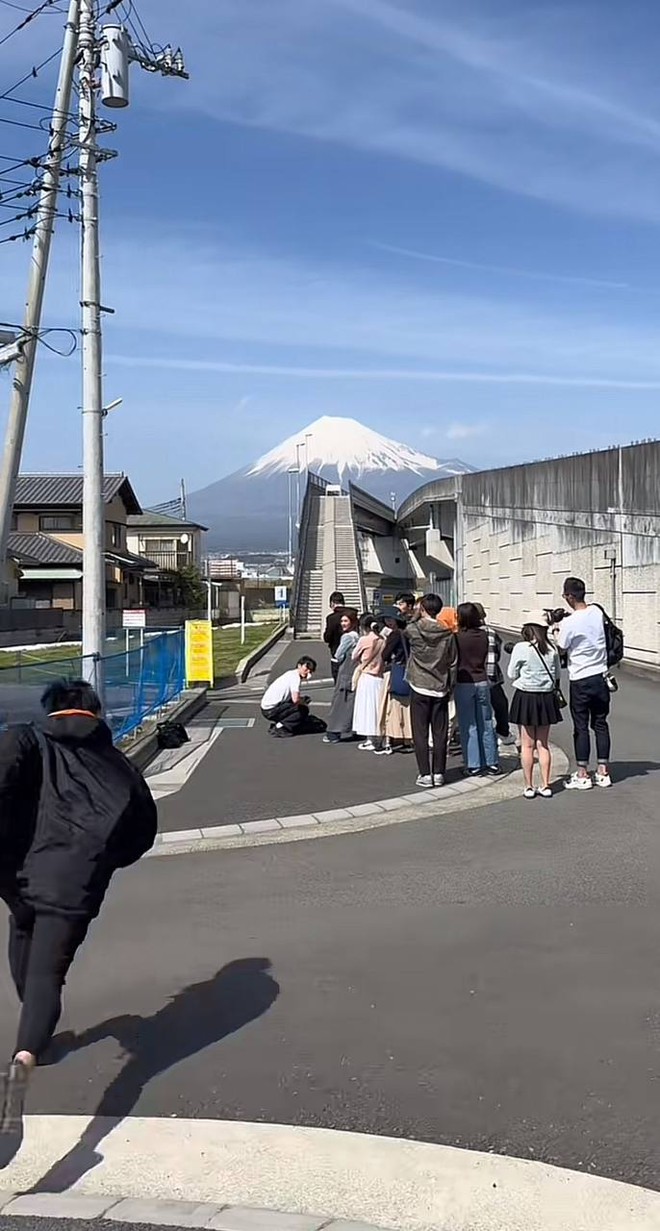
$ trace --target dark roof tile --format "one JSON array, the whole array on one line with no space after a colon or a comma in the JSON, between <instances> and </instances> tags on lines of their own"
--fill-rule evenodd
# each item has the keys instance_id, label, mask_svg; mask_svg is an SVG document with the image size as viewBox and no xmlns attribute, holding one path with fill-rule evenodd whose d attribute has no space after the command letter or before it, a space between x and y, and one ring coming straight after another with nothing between
<instances>
[{"instance_id":1,"label":"dark roof tile","mask_svg":"<svg viewBox=\"0 0 660 1231\"><path fill-rule=\"evenodd\" d=\"M22 474L18 476L14 507L25 507L49 505L55 507L81 506L83 498L83 475L79 474ZM141 507L127 477L121 474L104 476L103 492L104 500L108 504L119 494L124 501L128 513L137 514L141 512Z\"/></svg>"}]
</instances>

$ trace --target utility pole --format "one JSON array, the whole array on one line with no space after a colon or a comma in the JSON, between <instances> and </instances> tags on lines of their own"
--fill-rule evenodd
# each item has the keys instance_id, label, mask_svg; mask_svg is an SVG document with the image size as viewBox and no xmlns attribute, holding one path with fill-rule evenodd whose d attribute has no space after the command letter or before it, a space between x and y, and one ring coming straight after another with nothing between
<instances>
[{"instance_id":1,"label":"utility pole","mask_svg":"<svg viewBox=\"0 0 660 1231\"><path fill-rule=\"evenodd\" d=\"M169 76L186 77L181 52L168 46L157 51L134 47L125 29L119 24L105 26L100 38L97 26L98 0L80 0L79 33L79 161L82 209L81 282L82 332L83 491L83 596L82 641L83 667L86 676L102 692L102 665L106 631L104 466L103 449L102 312L110 310L102 307L99 250L99 206L98 161L109 154L97 148L97 135L100 127L96 113L97 93L101 93L104 104L112 109L129 106L129 66L132 59L147 70ZM119 6L117 1L107 6L106 13Z\"/></svg>"},{"instance_id":2,"label":"utility pole","mask_svg":"<svg viewBox=\"0 0 660 1231\"><path fill-rule=\"evenodd\" d=\"M101 691L103 687L101 675L102 657L105 648L106 612L105 510L103 496L104 473L101 302L99 242L99 202L97 157L96 76L99 63L96 22L96 0L81 0L79 43L79 161L82 210L81 271L82 346L83 486L83 572L82 651L84 676Z\"/></svg>"},{"instance_id":3,"label":"utility pole","mask_svg":"<svg viewBox=\"0 0 660 1231\"><path fill-rule=\"evenodd\" d=\"M0 596L5 602L7 597L6 556L18 474L20 466L33 378L46 282L56 213L62 161L67 139L67 129L77 48L81 0L70 0L69 4L51 124L48 151L45 159L35 226L22 339L18 338L18 348L3 455L0 465L0 567L1 573Z\"/></svg>"}]
</instances>

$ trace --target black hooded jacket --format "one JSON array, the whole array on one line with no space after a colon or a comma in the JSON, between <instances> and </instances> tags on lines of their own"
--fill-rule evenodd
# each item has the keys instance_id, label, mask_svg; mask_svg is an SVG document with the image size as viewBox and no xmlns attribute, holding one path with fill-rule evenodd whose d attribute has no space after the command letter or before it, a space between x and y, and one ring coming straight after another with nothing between
<instances>
[{"instance_id":1,"label":"black hooded jacket","mask_svg":"<svg viewBox=\"0 0 660 1231\"><path fill-rule=\"evenodd\" d=\"M37 909L72 917L92 918L98 913L113 872L137 861L153 844L158 828L155 802L140 772L113 746L110 730L103 721L83 714L47 718L42 729L21 725L0 734L0 884L15 885L22 899Z\"/></svg>"}]
</instances>

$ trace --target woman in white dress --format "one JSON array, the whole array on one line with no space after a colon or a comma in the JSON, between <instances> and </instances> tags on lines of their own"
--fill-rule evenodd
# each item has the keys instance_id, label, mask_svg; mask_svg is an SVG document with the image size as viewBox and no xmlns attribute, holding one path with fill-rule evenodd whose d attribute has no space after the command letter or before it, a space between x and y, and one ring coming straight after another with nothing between
<instances>
[{"instance_id":1,"label":"woman in white dress","mask_svg":"<svg viewBox=\"0 0 660 1231\"><path fill-rule=\"evenodd\" d=\"M353 728L356 734L362 737L362 742L357 746L361 750L375 752L380 742L380 716L383 669L383 651L386 644L379 634L377 621L370 615L364 615L360 622L360 637L352 655L356 668L354 677L355 701Z\"/></svg>"}]
</instances>

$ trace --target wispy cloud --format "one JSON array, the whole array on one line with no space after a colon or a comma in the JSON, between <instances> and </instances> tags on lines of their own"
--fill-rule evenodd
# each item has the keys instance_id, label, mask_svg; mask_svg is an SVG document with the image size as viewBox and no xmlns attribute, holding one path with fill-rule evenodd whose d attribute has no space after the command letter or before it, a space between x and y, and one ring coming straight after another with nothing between
<instances>
[{"instance_id":1,"label":"wispy cloud","mask_svg":"<svg viewBox=\"0 0 660 1231\"><path fill-rule=\"evenodd\" d=\"M108 365L197 372L211 372L313 380L399 381L404 382L512 385L536 385L572 388L611 389L634 391L660 390L660 379L643 381L594 376L554 376L546 373L501 371L495 372L405 368L382 368L316 367L194 359L185 357L133 355L110 353L106 357ZM453 440L483 434L484 425L468 425L456 423L449 428L446 435Z\"/></svg>"},{"instance_id":2,"label":"wispy cloud","mask_svg":"<svg viewBox=\"0 0 660 1231\"><path fill-rule=\"evenodd\" d=\"M629 283L567 275L555 274L547 272L508 266L495 265L448 257L376 241L368 241L371 247L390 254L424 262L477 271L520 278L527 280L546 282L601 289L620 290L635 290Z\"/></svg>"},{"instance_id":3,"label":"wispy cloud","mask_svg":"<svg viewBox=\"0 0 660 1231\"><path fill-rule=\"evenodd\" d=\"M552 11L515 0L502 0L496 7L481 0L460 7L410 0L400 5L381 0L253 0L198 0L200 34L192 34L191 58L194 71L190 86L176 100L237 124L284 132L449 169L510 191L596 213L660 220L660 119L657 113L653 56L637 53L633 76L618 45L637 24L634 12L617 11L616 32L609 38L576 40L559 17L549 26ZM174 0L157 0L173 20L180 5Z\"/></svg>"},{"instance_id":4,"label":"wispy cloud","mask_svg":"<svg viewBox=\"0 0 660 1231\"><path fill-rule=\"evenodd\" d=\"M445 433L448 440L464 440L484 435L488 430L488 426L485 422L477 423L470 423L452 422Z\"/></svg>"}]
</instances>

